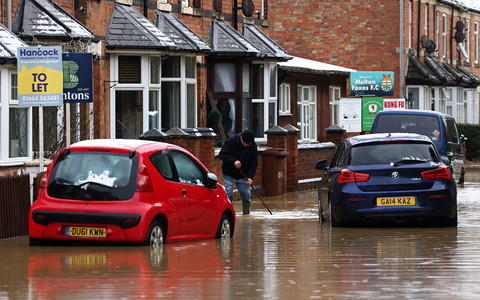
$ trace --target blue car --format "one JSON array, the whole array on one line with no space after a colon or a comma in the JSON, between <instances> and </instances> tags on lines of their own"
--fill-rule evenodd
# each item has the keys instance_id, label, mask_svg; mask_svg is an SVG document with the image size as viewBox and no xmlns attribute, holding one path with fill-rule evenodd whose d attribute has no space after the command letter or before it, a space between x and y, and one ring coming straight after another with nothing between
<instances>
[{"instance_id":1,"label":"blue car","mask_svg":"<svg viewBox=\"0 0 480 300\"><path fill-rule=\"evenodd\" d=\"M447 226L457 226L457 199L456 184L452 177L448 167L441 159L436 147L428 137L423 135L406 133L389 133L387 134L370 134L357 136L346 139L338 148L329 167L326 160L318 161L315 168L324 172L319 188L319 215L321 220L330 219L332 226L337 226L355 224L365 224L375 221L389 220L398 223L413 221L432 221L436 224Z\"/></svg>"}]
</instances>

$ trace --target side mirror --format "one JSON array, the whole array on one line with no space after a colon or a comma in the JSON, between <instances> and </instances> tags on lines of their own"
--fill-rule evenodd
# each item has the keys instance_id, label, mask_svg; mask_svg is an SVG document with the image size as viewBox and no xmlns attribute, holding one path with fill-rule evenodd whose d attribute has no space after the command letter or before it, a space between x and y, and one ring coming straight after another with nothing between
<instances>
[{"instance_id":1,"label":"side mirror","mask_svg":"<svg viewBox=\"0 0 480 300\"><path fill-rule=\"evenodd\" d=\"M451 163L450 159L446 156L441 156L441 158L442 162L448 166L451 164Z\"/></svg>"},{"instance_id":2,"label":"side mirror","mask_svg":"<svg viewBox=\"0 0 480 300\"><path fill-rule=\"evenodd\" d=\"M467 141L468 140L462 133L460 136L460 143L463 143Z\"/></svg>"},{"instance_id":3,"label":"side mirror","mask_svg":"<svg viewBox=\"0 0 480 300\"><path fill-rule=\"evenodd\" d=\"M218 179L216 175L212 173L207 173L206 187L212 189L216 189L216 185L218 181Z\"/></svg>"},{"instance_id":4,"label":"side mirror","mask_svg":"<svg viewBox=\"0 0 480 300\"><path fill-rule=\"evenodd\" d=\"M327 160L320 160L318 161L317 161L315 165L315 169L320 170L327 170L328 168L327 164Z\"/></svg>"}]
</instances>

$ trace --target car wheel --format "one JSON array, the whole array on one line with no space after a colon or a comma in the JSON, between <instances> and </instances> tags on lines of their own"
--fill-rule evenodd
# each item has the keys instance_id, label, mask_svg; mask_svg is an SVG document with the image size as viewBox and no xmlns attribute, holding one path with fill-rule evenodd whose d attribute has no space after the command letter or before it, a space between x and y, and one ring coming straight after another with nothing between
<instances>
[{"instance_id":1,"label":"car wheel","mask_svg":"<svg viewBox=\"0 0 480 300\"><path fill-rule=\"evenodd\" d=\"M164 242L164 230L162 226L159 221L154 220L151 224L149 228L147 236L145 241L145 245L148 245L152 247L157 247L161 246Z\"/></svg>"},{"instance_id":2,"label":"car wheel","mask_svg":"<svg viewBox=\"0 0 480 300\"><path fill-rule=\"evenodd\" d=\"M37 239L35 238L29 237L29 245L32 246L41 246L45 244L41 239Z\"/></svg>"},{"instance_id":3,"label":"car wheel","mask_svg":"<svg viewBox=\"0 0 480 300\"><path fill-rule=\"evenodd\" d=\"M233 223L231 219L227 214L223 214L218 225L218 226L216 234L216 238L231 238L232 236Z\"/></svg>"},{"instance_id":4,"label":"car wheel","mask_svg":"<svg viewBox=\"0 0 480 300\"><path fill-rule=\"evenodd\" d=\"M441 223L445 226L450 227L456 227L458 224L458 214L454 214L456 215L452 218L447 218Z\"/></svg>"},{"instance_id":5,"label":"car wheel","mask_svg":"<svg viewBox=\"0 0 480 300\"><path fill-rule=\"evenodd\" d=\"M329 201L329 215L331 223L331 226L334 227L338 227L339 225L338 221L335 218L332 211L332 205L330 199Z\"/></svg>"}]
</instances>

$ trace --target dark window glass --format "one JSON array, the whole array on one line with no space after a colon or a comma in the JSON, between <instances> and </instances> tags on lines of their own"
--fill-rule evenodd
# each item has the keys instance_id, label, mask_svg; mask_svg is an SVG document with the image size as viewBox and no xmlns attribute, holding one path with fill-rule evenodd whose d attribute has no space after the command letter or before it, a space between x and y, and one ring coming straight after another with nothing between
<instances>
[{"instance_id":1,"label":"dark window glass","mask_svg":"<svg viewBox=\"0 0 480 300\"><path fill-rule=\"evenodd\" d=\"M435 152L433 145L424 143L395 143L373 144L355 146L351 148L350 165L371 165L395 163L401 161L408 163L408 161L415 162L438 162L439 160Z\"/></svg>"},{"instance_id":2,"label":"dark window glass","mask_svg":"<svg viewBox=\"0 0 480 300\"><path fill-rule=\"evenodd\" d=\"M446 119L445 122L446 128L447 142L458 144L459 142L458 133L457 129L456 124L453 119Z\"/></svg>"},{"instance_id":3,"label":"dark window glass","mask_svg":"<svg viewBox=\"0 0 480 300\"><path fill-rule=\"evenodd\" d=\"M168 153L168 151L163 151L153 154L150 158L150 159L152 163L165 179L169 180L173 180L174 176Z\"/></svg>"},{"instance_id":4,"label":"dark window glass","mask_svg":"<svg viewBox=\"0 0 480 300\"><path fill-rule=\"evenodd\" d=\"M119 83L141 83L141 56L119 56L119 72L118 76L119 80Z\"/></svg>"},{"instance_id":5,"label":"dark window glass","mask_svg":"<svg viewBox=\"0 0 480 300\"><path fill-rule=\"evenodd\" d=\"M133 195L135 189L136 173L138 157L130 159L128 155L107 153L89 152L72 152L65 156L59 158L52 171L48 187L48 194L53 197L68 199L91 200L123 200L130 199Z\"/></svg>"},{"instance_id":6,"label":"dark window glass","mask_svg":"<svg viewBox=\"0 0 480 300\"><path fill-rule=\"evenodd\" d=\"M431 139L431 140L436 142L442 140L440 129L439 119L435 116L415 115L408 115L402 114L396 115L392 115L381 115L378 117L377 124L375 129L375 133L391 133L395 132L406 133L415 133L425 135Z\"/></svg>"},{"instance_id":7,"label":"dark window glass","mask_svg":"<svg viewBox=\"0 0 480 300\"><path fill-rule=\"evenodd\" d=\"M172 156L176 169L178 173L179 181L182 183L203 186L205 186L206 173L192 158L185 154L181 152L177 151L171 151Z\"/></svg>"}]
</instances>

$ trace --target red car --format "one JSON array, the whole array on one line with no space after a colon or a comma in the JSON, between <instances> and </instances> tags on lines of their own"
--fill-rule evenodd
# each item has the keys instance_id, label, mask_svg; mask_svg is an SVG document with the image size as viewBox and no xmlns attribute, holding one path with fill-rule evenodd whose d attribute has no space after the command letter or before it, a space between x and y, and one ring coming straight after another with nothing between
<instances>
[{"instance_id":1,"label":"red car","mask_svg":"<svg viewBox=\"0 0 480 300\"><path fill-rule=\"evenodd\" d=\"M197 239L233 237L235 224L235 211L217 177L208 171L203 164L190 153L181 147L172 144L141 140L89 140L76 143L62 150L51 164L41 181L41 186L38 198L31 207L29 217L30 245L42 244L47 241L56 240L118 242L128 242L156 246L163 243Z\"/></svg>"}]
</instances>

